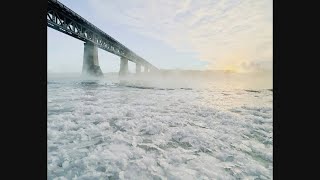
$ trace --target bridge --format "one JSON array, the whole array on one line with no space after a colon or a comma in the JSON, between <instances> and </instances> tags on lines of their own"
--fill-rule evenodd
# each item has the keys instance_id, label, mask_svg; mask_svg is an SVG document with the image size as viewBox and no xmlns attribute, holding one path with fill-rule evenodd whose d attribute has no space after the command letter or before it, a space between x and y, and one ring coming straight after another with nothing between
<instances>
[{"instance_id":1,"label":"bridge","mask_svg":"<svg viewBox=\"0 0 320 180\"><path fill-rule=\"evenodd\" d=\"M144 66L144 72L148 72L153 71L158 69L150 63L113 38L98 28L64 5L56 0L48 0L47 17L47 26L73 37L85 42L84 45L84 52L83 61L82 74L96 76L104 76L99 65L98 56L98 48L105 50L120 57L120 65L119 76L124 76L128 74L128 61L134 62L136 65L136 72L137 74L141 73L141 67Z\"/></svg>"}]
</instances>

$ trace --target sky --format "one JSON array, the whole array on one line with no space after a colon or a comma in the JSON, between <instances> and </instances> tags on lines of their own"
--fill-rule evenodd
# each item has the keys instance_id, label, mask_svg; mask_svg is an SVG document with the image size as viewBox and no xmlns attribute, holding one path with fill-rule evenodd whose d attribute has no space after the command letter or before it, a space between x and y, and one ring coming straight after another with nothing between
<instances>
[{"instance_id":1,"label":"sky","mask_svg":"<svg viewBox=\"0 0 320 180\"><path fill-rule=\"evenodd\" d=\"M136 53L160 69L219 70L231 70L239 72L247 72L272 71L273 53L273 17L272 0L176 0L172 1L164 0L119 0L115 1L109 0L58 0L62 3ZM84 42L47 27L47 56L48 72L62 73L67 72L82 72ZM98 53L100 66L103 72L119 72L120 58L99 48ZM135 72L135 64L129 61L129 71Z\"/></svg>"}]
</instances>

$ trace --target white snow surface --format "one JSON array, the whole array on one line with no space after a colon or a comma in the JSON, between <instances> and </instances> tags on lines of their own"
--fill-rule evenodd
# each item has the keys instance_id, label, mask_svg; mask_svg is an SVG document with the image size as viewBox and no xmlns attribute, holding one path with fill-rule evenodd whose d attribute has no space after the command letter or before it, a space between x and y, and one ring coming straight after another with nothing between
<instances>
[{"instance_id":1,"label":"white snow surface","mask_svg":"<svg viewBox=\"0 0 320 180\"><path fill-rule=\"evenodd\" d=\"M120 81L116 78L105 78L101 80L86 80L79 78L66 78L48 77L48 119L47 123L48 179L83 179L181 179L272 179L273 163L273 126L272 109L273 94L272 90L265 88L248 88L230 83L222 87L215 82L195 83L190 80L171 81L167 79L145 83L147 81Z\"/></svg>"}]
</instances>

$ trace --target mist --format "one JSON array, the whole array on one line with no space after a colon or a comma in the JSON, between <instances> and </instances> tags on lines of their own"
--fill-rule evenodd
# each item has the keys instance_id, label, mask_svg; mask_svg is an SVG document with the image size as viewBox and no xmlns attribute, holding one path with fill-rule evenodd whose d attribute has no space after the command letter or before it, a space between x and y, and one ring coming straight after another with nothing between
<instances>
[{"instance_id":1,"label":"mist","mask_svg":"<svg viewBox=\"0 0 320 180\"><path fill-rule=\"evenodd\" d=\"M226 71L217 71L209 70L205 71L191 70L159 70L161 71L154 72L135 74L137 73L130 73L124 77L119 77L118 72L104 73L103 77L84 76L80 73L48 73L48 78L71 78L86 81L92 80L97 81L111 80L111 81L120 83L121 85L134 87L139 88L163 88L167 89L174 88L191 88L195 89L200 88L228 88L226 87L237 89L272 89L273 85L272 80L272 72L268 71L241 73Z\"/></svg>"},{"instance_id":2,"label":"mist","mask_svg":"<svg viewBox=\"0 0 320 180\"><path fill-rule=\"evenodd\" d=\"M197 1L193 0L171 1L134 1L120 0L111 2L103 0L75 1L60 0L72 10L150 63L151 72L143 72L147 63L138 58L131 58L130 52L102 33L75 18L62 20L70 30L79 24L85 25L70 36L52 29L48 31L47 114L47 179L241 179L273 179L273 85L272 66L273 62L272 45L272 0L249 0ZM102 44L125 50L125 59L129 58L128 64L113 51L98 49L74 38L80 32L87 34L85 41L95 42L105 38ZM66 13L62 11L49 14L48 21L57 19L57 15ZM135 63L141 63L142 72L136 73L140 68ZM152 66L161 69L153 71Z\"/></svg>"}]
</instances>

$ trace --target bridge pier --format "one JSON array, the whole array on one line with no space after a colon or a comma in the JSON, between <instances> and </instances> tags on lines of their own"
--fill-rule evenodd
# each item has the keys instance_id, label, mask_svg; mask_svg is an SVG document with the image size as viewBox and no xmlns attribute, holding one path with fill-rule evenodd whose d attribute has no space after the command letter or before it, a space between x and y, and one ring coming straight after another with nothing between
<instances>
[{"instance_id":1,"label":"bridge pier","mask_svg":"<svg viewBox=\"0 0 320 180\"><path fill-rule=\"evenodd\" d=\"M137 63L136 64L136 74L140 74L141 72L141 64Z\"/></svg>"},{"instance_id":2,"label":"bridge pier","mask_svg":"<svg viewBox=\"0 0 320 180\"><path fill-rule=\"evenodd\" d=\"M123 57L121 57L120 67L119 76L126 76L128 73L128 59L127 59Z\"/></svg>"},{"instance_id":3,"label":"bridge pier","mask_svg":"<svg viewBox=\"0 0 320 180\"><path fill-rule=\"evenodd\" d=\"M137 67L136 72L141 72L141 67L138 66L144 66L144 72L149 72L149 69L153 71L158 69L151 64L120 43L114 40L108 41L113 38L109 35L105 33L100 33L104 31L94 26L86 20L75 13L69 8L64 5L60 2L56 0L48 0L47 15L47 26L67 35L68 35L85 42L84 47L82 74L84 75L99 76L103 76L98 60L98 52L97 47L119 56L129 58L126 60L121 59L121 65L119 74L124 75L128 74L128 59L139 64ZM95 41L93 43L90 34L94 34L98 35L94 37ZM73 28L66 29L71 26ZM88 32L89 34L85 33Z\"/></svg>"},{"instance_id":4,"label":"bridge pier","mask_svg":"<svg viewBox=\"0 0 320 180\"><path fill-rule=\"evenodd\" d=\"M148 66L144 66L144 71L145 73L149 72L149 67Z\"/></svg>"},{"instance_id":5,"label":"bridge pier","mask_svg":"<svg viewBox=\"0 0 320 180\"><path fill-rule=\"evenodd\" d=\"M84 53L83 60L82 75L88 75L98 77L104 76L99 65L98 58L98 51L97 46L90 42L86 42L85 44L84 42Z\"/></svg>"}]
</instances>

